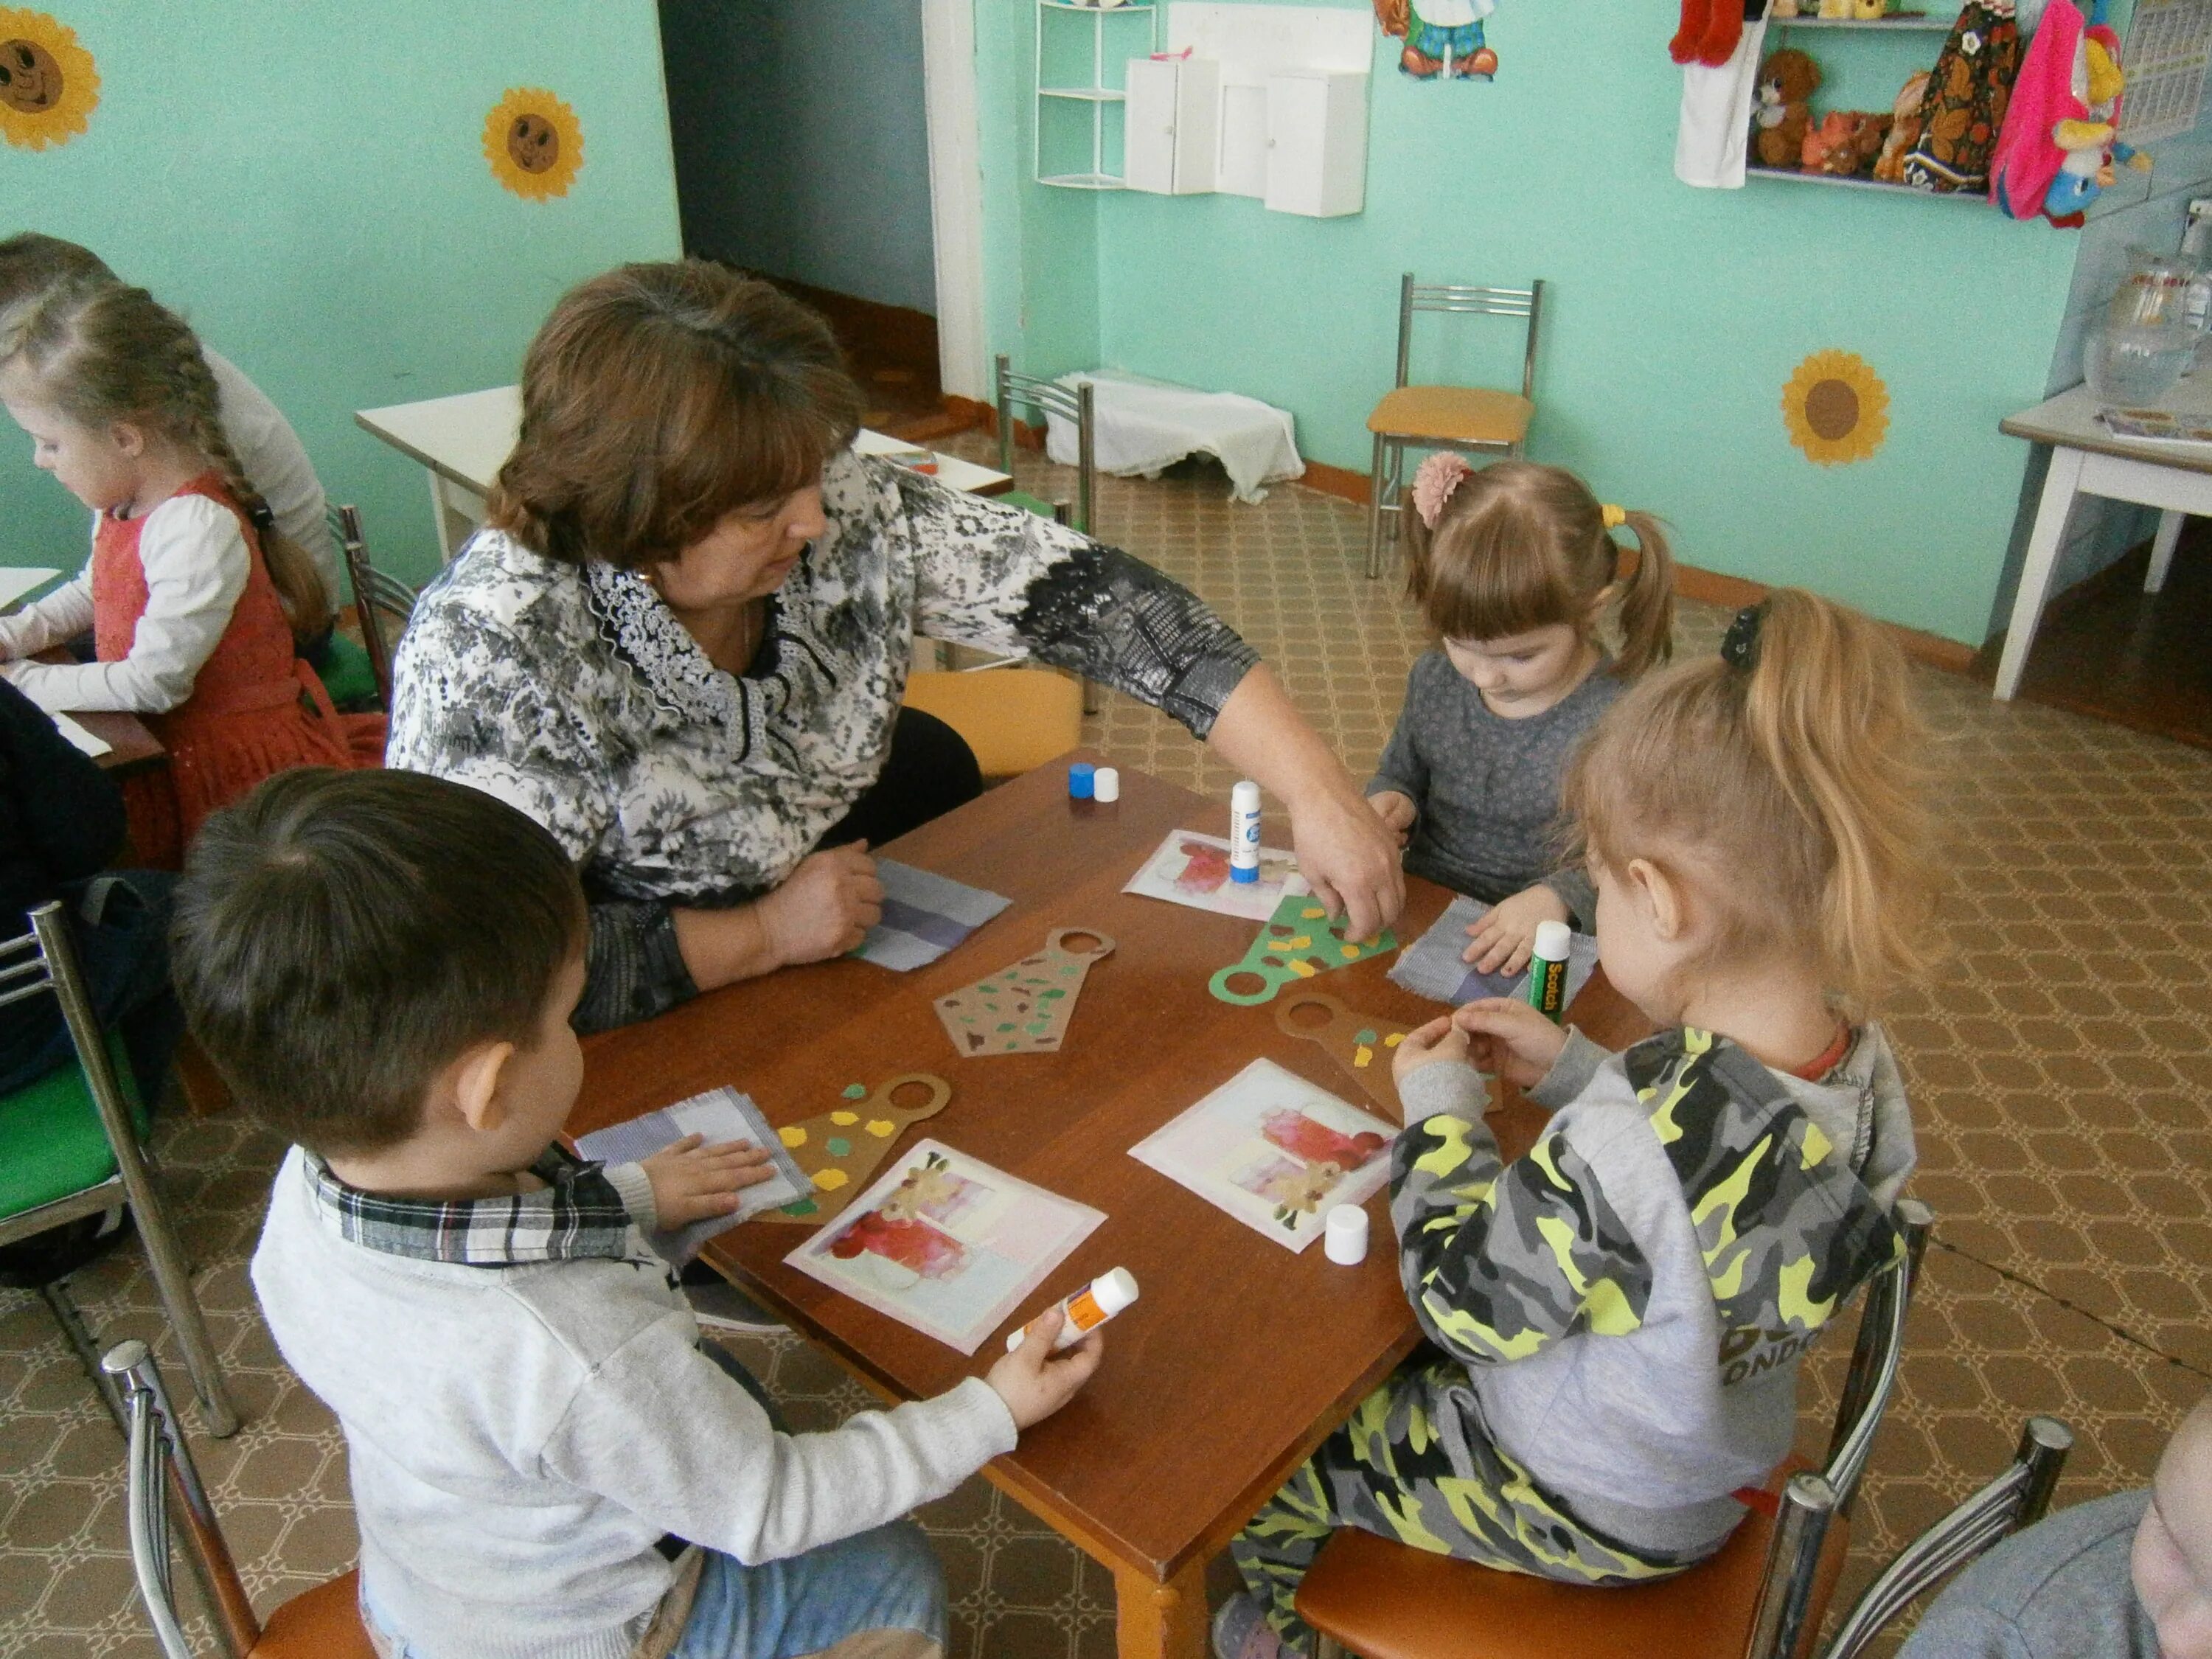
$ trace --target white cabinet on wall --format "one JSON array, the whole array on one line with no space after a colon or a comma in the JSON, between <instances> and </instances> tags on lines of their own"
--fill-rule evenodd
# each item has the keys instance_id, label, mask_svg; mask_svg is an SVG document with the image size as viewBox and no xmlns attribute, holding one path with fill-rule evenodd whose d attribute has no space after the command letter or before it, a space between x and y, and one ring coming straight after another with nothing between
<instances>
[{"instance_id":1,"label":"white cabinet on wall","mask_svg":"<svg viewBox=\"0 0 2212 1659\"><path fill-rule=\"evenodd\" d=\"M1265 204L1269 210L1318 217L1358 214L1363 207L1366 144L1368 76L1363 72L1313 71L1272 76L1266 83L1266 128Z\"/></svg>"},{"instance_id":2,"label":"white cabinet on wall","mask_svg":"<svg viewBox=\"0 0 2212 1659\"><path fill-rule=\"evenodd\" d=\"M1126 184L1129 189L1170 194L1207 193L1216 190L1220 100L1219 65L1209 58L1132 59L1127 65L1124 149Z\"/></svg>"}]
</instances>

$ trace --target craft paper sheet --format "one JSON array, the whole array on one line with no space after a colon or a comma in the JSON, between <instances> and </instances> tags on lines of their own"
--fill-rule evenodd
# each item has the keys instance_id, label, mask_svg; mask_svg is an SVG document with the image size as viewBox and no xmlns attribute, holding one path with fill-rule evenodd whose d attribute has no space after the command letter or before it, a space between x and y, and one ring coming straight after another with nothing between
<instances>
[{"instance_id":1,"label":"craft paper sheet","mask_svg":"<svg viewBox=\"0 0 2212 1659\"><path fill-rule=\"evenodd\" d=\"M787 1266L969 1356L978 1347L1105 1218L1103 1213L1019 1180L932 1139L923 1139L852 1205L842 1219L820 1230L784 1259Z\"/></svg>"},{"instance_id":2,"label":"craft paper sheet","mask_svg":"<svg viewBox=\"0 0 2212 1659\"><path fill-rule=\"evenodd\" d=\"M664 1259L679 1265L690 1260L708 1239L763 1212L794 1202L811 1190L808 1182L750 1097L726 1085L576 1139L577 1152L586 1158L609 1164L639 1162L691 1133L702 1134L707 1146L746 1139L769 1151L776 1173L769 1181L741 1189L738 1210L726 1215L706 1218L679 1231L659 1231L648 1235L648 1242Z\"/></svg>"},{"instance_id":3,"label":"craft paper sheet","mask_svg":"<svg viewBox=\"0 0 2212 1659\"><path fill-rule=\"evenodd\" d=\"M1284 896L1310 895L1311 889L1297 871L1295 854L1276 849L1261 848L1258 880L1247 884L1234 883L1230 878L1230 843L1225 839L1180 830L1170 833L1126 885L1123 891L1256 921L1268 921Z\"/></svg>"},{"instance_id":4,"label":"craft paper sheet","mask_svg":"<svg viewBox=\"0 0 2212 1659\"><path fill-rule=\"evenodd\" d=\"M1529 975L1526 969L1514 975L1481 973L1461 958L1469 942L1466 929L1492 907L1464 895L1454 900L1430 928L1402 953L1388 975L1392 981L1420 995L1457 1006L1481 998L1526 996ZM1577 933L1571 937L1565 997L1571 1004L1598 964L1596 940Z\"/></svg>"},{"instance_id":5,"label":"craft paper sheet","mask_svg":"<svg viewBox=\"0 0 2212 1659\"><path fill-rule=\"evenodd\" d=\"M1338 1204L1362 1204L1386 1184L1389 1169L1389 1146L1397 1127L1350 1105L1272 1061L1261 1058L1133 1149L1130 1155L1293 1252L1301 1252L1322 1234L1325 1212Z\"/></svg>"},{"instance_id":6,"label":"craft paper sheet","mask_svg":"<svg viewBox=\"0 0 2212 1659\"><path fill-rule=\"evenodd\" d=\"M908 971L936 961L1009 906L1009 897L966 885L935 873L889 860L878 860L877 872L885 889L881 919L853 954L896 971Z\"/></svg>"}]
</instances>

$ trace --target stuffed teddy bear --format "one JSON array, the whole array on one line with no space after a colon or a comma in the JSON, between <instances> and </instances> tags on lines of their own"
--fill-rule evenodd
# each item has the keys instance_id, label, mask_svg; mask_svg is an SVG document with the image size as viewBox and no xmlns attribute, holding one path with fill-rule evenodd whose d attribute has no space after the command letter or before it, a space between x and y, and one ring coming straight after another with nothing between
<instances>
[{"instance_id":1,"label":"stuffed teddy bear","mask_svg":"<svg viewBox=\"0 0 2212 1659\"><path fill-rule=\"evenodd\" d=\"M1819 67L1804 52L1786 47L1770 55L1762 65L1755 93L1753 143L1760 166L1790 171L1801 166L1801 153L1811 124L1809 100L1822 82Z\"/></svg>"},{"instance_id":2,"label":"stuffed teddy bear","mask_svg":"<svg viewBox=\"0 0 2212 1659\"><path fill-rule=\"evenodd\" d=\"M1800 149L1802 171L1838 177L1856 177L1870 169L1881 148L1891 118L1867 112L1831 111L1808 133Z\"/></svg>"},{"instance_id":3,"label":"stuffed teddy bear","mask_svg":"<svg viewBox=\"0 0 2212 1659\"><path fill-rule=\"evenodd\" d=\"M1891 125L1873 171L1873 178L1882 182L1904 183L1904 160L1917 143L1923 130L1921 111L1931 76L1923 70L1909 77L1893 102Z\"/></svg>"}]
</instances>

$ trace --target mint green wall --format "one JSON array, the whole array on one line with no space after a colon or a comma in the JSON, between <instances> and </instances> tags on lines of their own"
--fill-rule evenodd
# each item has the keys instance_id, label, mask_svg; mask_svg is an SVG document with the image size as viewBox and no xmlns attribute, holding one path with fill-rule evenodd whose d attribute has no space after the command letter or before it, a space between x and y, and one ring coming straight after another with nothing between
<instances>
[{"instance_id":1,"label":"mint green wall","mask_svg":"<svg viewBox=\"0 0 2212 1659\"><path fill-rule=\"evenodd\" d=\"M1396 45L1376 39L1365 212L1326 222L1270 213L1251 198L1113 193L1097 203L1099 358L1115 367L1263 398L1292 410L1307 457L1365 471L1370 454L1364 416L1390 381L1397 277L1407 268L1437 280L1550 283L1531 454L1577 469L1602 498L1656 511L1674 523L1686 562L1764 581L1802 583L1899 622L1975 644L1983 640L2018 502L2027 447L1996 433L2002 416L2040 399L2074 266L2075 235L1958 203L1755 180L1741 191L1698 191L1670 172L1681 79L1664 48L1680 14L1674 0L1613 0L1595 27L1590 7L1504 0L1488 27L1503 66L1494 85L1414 83L1395 70ZM1885 379L1892 396L1887 442L1870 462L1821 469L1790 446L1778 410L1783 385L1806 353L1832 346L1859 353ZM1511 323L1438 318L1417 345L1415 375L1510 377ZM1896 46L1808 35L1816 60ZM1885 108L1909 63L1885 69L1866 102ZM979 24L1004 5L979 0Z\"/></svg>"},{"instance_id":2,"label":"mint green wall","mask_svg":"<svg viewBox=\"0 0 2212 1659\"><path fill-rule=\"evenodd\" d=\"M652 1L377 0L374 5L270 5L254 0L198 0L191 8L144 5L143 0L39 0L70 27L97 62L101 96L85 133L43 152L0 146L0 234L32 228L82 242L191 319L210 344L241 366L293 420L332 496L362 507L373 547L400 572L420 577L436 564L422 471L353 426L352 410L512 381L530 336L566 285L624 259L672 257L680 246L657 24ZM494 181L480 148L486 113L514 85L549 88L574 108L584 134L584 166L566 197L539 204L517 198ZM29 464L29 441L0 420L0 562L76 566L86 539L84 510Z\"/></svg>"}]
</instances>

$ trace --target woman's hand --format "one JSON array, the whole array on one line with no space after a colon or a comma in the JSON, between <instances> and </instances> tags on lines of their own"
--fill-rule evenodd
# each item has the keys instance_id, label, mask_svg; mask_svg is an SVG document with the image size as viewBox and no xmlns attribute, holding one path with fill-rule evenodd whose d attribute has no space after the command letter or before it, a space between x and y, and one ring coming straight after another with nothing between
<instances>
[{"instance_id":1,"label":"woman's hand","mask_svg":"<svg viewBox=\"0 0 2212 1659\"><path fill-rule=\"evenodd\" d=\"M1426 1066L1447 1060L1472 1064L1470 1038L1455 1025L1453 1015L1442 1015L1404 1036L1395 1052L1393 1061L1393 1079L1401 1086L1413 1073Z\"/></svg>"},{"instance_id":2,"label":"woman's hand","mask_svg":"<svg viewBox=\"0 0 2212 1659\"><path fill-rule=\"evenodd\" d=\"M1095 1371L1103 1356L1103 1332L1097 1328L1063 1352L1054 1354L1052 1346L1064 1325L1065 1311L1054 1305L1031 1321L1021 1345L993 1364L985 1378L1006 1405L1018 1430L1026 1428L1056 1412L1070 1401Z\"/></svg>"},{"instance_id":3,"label":"woman's hand","mask_svg":"<svg viewBox=\"0 0 2212 1659\"><path fill-rule=\"evenodd\" d=\"M1538 1082L1551 1070L1566 1044L1566 1031L1527 1003L1510 998L1492 998L1468 1003L1450 1017L1459 1030L1468 1036L1471 1062L1482 1070L1492 1073L1525 1088Z\"/></svg>"},{"instance_id":4,"label":"woman's hand","mask_svg":"<svg viewBox=\"0 0 2212 1659\"><path fill-rule=\"evenodd\" d=\"M782 967L822 960L854 950L881 918L884 889L863 842L815 853L805 859L781 885L757 902L757 910L775 962Z\"/></svg>"},{"instance_id":5,"label":"woman's hand","mask_svg":"<svg viewBox=\"0 0 2212 1659\"><path fill-rule=\"evenodd\" d=\"M705 1146L702 1136L694 1133L647 1157L639 1164L651 1182L658 1224L662 1230L673 1230L700 1220L732 1213L738 1207L740 1190L771 1179L776 1171L768 1152L745 1140Z\"/></svg>"},{"instance_id":6,"label":"woman's hand","mask_svg":"<svg viewBox=\"0 0 2212 1659\"><path fill-rule=\"evenodd\" d=\"M1366 798L1369 805L1396 838L1401 850L1407 843L1417 816L1417 808L1409 796L1395 790L1383 790L1369 794Z\"/></svg>"},{"instance_id":7,"label":"woman's hand","mask_svg":"<svg viewBox=\"0 0 2212 1659\"><path fill-rule=\"evenodd\" d=\"M1565 923L1571 920L1565 902L1550 888L1539 883L1500 902L1467 928L1471 941L1462 958L1483 973L1517 973L1528 965L1538 924L1547 919Z\"/></svg>"}]
</instances>

